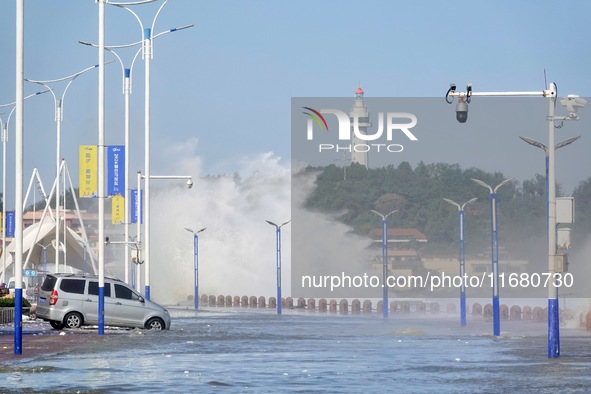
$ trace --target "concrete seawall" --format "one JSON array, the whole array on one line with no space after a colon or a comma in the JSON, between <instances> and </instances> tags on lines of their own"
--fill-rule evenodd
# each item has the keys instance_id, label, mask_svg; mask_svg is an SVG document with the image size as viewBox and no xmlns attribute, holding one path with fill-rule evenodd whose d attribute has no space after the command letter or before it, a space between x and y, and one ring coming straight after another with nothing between
<instances>
[{"instance_id":1,"label":"concrete seawall","mask_svg":"<svg viewBox=\"0 0 591 394\"><path fill-rule=\"evenodd\" d=\"M286 297L281 300L282 308L287 309L324 313L337 313L342 315L353 314L369 314L376 313L381 314L383 310L383 304L381 300L374 305L371 300L345 299L338 300L334 299L296 298ZM200 298L200 306L214 307L264 309L274 309L278 306L276 297L239 296L210 295L202 294ZM454 303L441 304L437 302L409 301L390 301L389 306L389 312L395 314L458 314L457 307ZM510 306L503 303L500 307L500 319L507 321L535 321L540 322L547 321L547 308L514 305ZM472 305L467 305L467 314L474 317L492 318L493 314L492 304L473 303ZM591 331L591 311L579 313L579 324L581 328ZM560 309L561 318L574 318L571 310Z\"/></svg>"}]
</instances>

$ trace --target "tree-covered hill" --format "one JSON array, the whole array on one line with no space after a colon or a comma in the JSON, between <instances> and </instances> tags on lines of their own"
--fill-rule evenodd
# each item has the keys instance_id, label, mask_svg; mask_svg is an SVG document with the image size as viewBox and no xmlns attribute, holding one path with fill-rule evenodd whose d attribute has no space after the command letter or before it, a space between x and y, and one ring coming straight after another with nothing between
<instances>
[{"instance_id":1,"label":"tree-covered hill","mask_svg":"<svg viewBox=\"0 0 591 394\"><path fill-rule=\"evenodd\" d=\"M445 202L444 197L461 204L474 197L479 198L476 202L467 206L465 212L465 237L467 245L467 253L485 253L490 246L490 201L489 190L475 183L472 178L479 179L494 187L511 175L486 172L476 168L463 169L457 164L425 164L421 162L413 169L409 163L403 162L396 167L392 165L386 167L369 169L355 163L345 168L332 165L324 167L306 167L299 175L316 175L316 187L305 204L308 209L339 215L339 220L351 226L355 233L366 235L371 229L380 226L380 219L369 210L373 209L385 213L398 209L389 219L390 227L405 227L416 228L428 236L429 242L423 254L455 254L457 249L458 229L457 208ZM546 233L545 179L542 174L520 184L514 181L500 188L497 194L499 245L515 258L535 258L543 256ZM577 236L577 231L591 232L591 177L575 190L578 224L570 226L574 229L573 237ZM557 196L561 192L558 186Z\"/></svg>"}]
</instances>

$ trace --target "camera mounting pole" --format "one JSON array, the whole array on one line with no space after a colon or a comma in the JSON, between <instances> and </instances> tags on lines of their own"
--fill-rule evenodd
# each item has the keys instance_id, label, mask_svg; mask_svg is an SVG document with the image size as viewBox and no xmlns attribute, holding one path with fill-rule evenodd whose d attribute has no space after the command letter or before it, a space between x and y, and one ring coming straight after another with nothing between
<instances>
[{"instance_id":1,"label":"camera mounting pole","mask_svg":"<svg viewBox=\"0 0 591 394\"><path fill-rule=\"evenodd\" d=\"M556 191L555 168L555 141L554 134L555 128L561 126L555 126L555 121L578 120L577 110L586 104L586 100L574 95L570 95L560 100L561 105L564 105L569 113L567 116L555 117L555 106L557 94L557 88L555 83L549 83L547 89L540 91L479 92L473 92L470 84L465 92L456 91L456 84L451 84L445 95L445 99L448 104L452 103L454 97L464 98L477 97L496 97L500 96L527 97L543 97L548 99L549 111L547 118L549 125L548 164L548 272L552 277L548 284L548 358L560 358L559 317L558 292L555 281L560 273L556 263L557 249ZM467 104L463 102L463 106L456 108L457 120L464 124L467 119ZM460 116L459 109L465 112Z\"/></svg>"}]
</instances>

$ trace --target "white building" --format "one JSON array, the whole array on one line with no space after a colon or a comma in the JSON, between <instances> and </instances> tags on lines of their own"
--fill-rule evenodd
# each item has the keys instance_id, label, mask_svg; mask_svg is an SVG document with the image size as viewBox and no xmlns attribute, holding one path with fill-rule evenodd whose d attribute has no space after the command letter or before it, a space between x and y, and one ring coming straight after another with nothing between
<instances>
[{"instance_id":1,"label":"white building","mask_svg":"<svg viewBox=\"0 0 591 394\"><path fill-rule=\"evenodd\" d=\"M355 116L358 120L359 126L359 131L363 134L367 134L367 129L372 126L369 120L369 113L364 101L364 92L360 86L359 86L355 93L356 94L354 105L349 114L351 122L351 131L353 146L358 144L363 145L367 141L363 141L356 136L353 130L353 120ZM351 159L352 163L358 163L368 168L368 152L356 152L353 148Z\"/></svg>"}]
</instances>

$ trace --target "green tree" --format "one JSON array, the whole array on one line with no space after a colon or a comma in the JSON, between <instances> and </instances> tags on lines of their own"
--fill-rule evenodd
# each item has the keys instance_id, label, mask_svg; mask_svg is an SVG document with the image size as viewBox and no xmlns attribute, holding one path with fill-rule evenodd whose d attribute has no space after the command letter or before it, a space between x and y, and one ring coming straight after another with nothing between
<instances>
[{"instance_id":1,"label":"green tree","mask_svg":"<svg viewBox=\"0 0 591 394\"><path fill-rule=\"evenodd\" d=\"M473 182L472 178L479 179L493 186L508 178L504 174L486 172L476 168L462 169L458 164L438 163L431 164L419 163L414 170L408 162L401 162L397 167L393 165L369 169L356 163L347 168L347 178L344 177L344 168L331 165L324 167L307 167L302 173L316 175L316 187L308 198L306 206L311 209L329 213L339 213L339 220L352 227L357 234L368 234L376 225L376 217L369 212L372 208L384 213L396 209L400 210L391 219L391 226L416 228L426 234L429 240L428 250L454 250L457 246L457 211L443 201L444 196L460 203L477 196L479 200L466 208L466 240L471 245L471 249L485 251L490 245L490 199L488 190ZM510 251L514 257L526 256L530 251L526 245L545 241L546 229L545 177L537 175L534 179L524 181L522 185L513 182L500 189L497 194L500 243ZM582 208L577 210L577 221L583 217L587 226L591 217L591 208L591 177L576 189L577 206Z\"/></svg>"}]
</instances>

